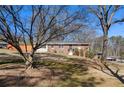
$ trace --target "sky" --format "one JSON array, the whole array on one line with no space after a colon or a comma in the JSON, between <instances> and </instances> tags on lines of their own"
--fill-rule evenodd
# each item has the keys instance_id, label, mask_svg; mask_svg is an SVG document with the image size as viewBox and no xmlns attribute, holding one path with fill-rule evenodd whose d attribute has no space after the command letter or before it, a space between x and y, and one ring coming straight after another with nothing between
<instances>
[{"instance_id":1,"label":"sky","mask_svg":"<svg viewBox=\"0 0 124 93\"><path fill-rule=\"evenodd\" d=\"M119 36L119 35L124 37L124 23L119 23L112 25L109 30L109 34L108 32L109 36L109 37L114 36ZM124 17L124 9L120 9L115 15L114 18L117 19L122 19L120 18ZM102 35L102 33L103 35L102 30L95 30L100 34L98 35ZM94 17L95 17L95 16L94 15Z\"/></svg>"},{"instance_id":2,"label":"sky","mask_svg":"<svg viewBox=\"0 0 124 93\"><path fill-rule=\"evenodd\" d=\"M124 23L119 23L114 25L110 28L109 32L109 36L116 36L120 35L124 37ZM124 17L124 9L122 9L115 14L115 18L120 18Z\"/></svg>"},{"instance_id":3,"label":"sky","mask_svg":"<svg viewBox=\"0 0 124 93\"><path fill-rule=\"evenodd\" d=\"M120 35L124 37L124 23L120 23L122 24L116 24L112 26L111 27L109 31L109 37L113 36L117 36ZM123 16L124 18L124 9L119 10L117 13L116 13L114 17L118 19L122 18ZM71 12L76 11L79 7L80 6L71 6L69 7L70 11ZM93 15L91 15L89 19L89 20L93 20L94 22L92 23L91 24L95 26L94 24L96 23L93 23L98 19ZM98 34L98 36L101 36L103 34L101 29L96 29L96 30ZM21 14L24 16L30 14L30 12L26 10ZM87 6L84 6L84 10L86 7ZM81 5L81 7L82 7L82 6ZM28 8L28 7L27 6L27 8Z\"/></svg>"},{"instance_id":4,"label":"sky","mask_svg":"<svg viewBox=\"0 0 124 93\"><path fill-rule=\"evenodd\" d=\"M109 30L109 34L108 32L109 36L109 37L114 36L119 36L119 35L124 37L124 23L120 23L112 25L110 29ZM114 18L118 19L122 19L120 18L124 17L124 9L120 9L115 15ZM70 11L72 12L78 9L78 6L70 6ZM91 20L95 22L97 19L94 15L90 15L89 21L90 20ZM101 36L103 34L101 29L96 29L98 36ZM94 23L90 23L95 26L97 24ZM86 6L83 7L86 8Z\"/></svg>"},{"instance_id":5,"label":"sky","mask_svg":"<svg viewBox=\"0 0 124 93\"><path fill-rule=\"evenodd\" d=\"M122 24L118 24L114 25L110 28L109 35L110 36L116 36L120 35L124 37L124 23Z\"/></svg>"}]
</instances>

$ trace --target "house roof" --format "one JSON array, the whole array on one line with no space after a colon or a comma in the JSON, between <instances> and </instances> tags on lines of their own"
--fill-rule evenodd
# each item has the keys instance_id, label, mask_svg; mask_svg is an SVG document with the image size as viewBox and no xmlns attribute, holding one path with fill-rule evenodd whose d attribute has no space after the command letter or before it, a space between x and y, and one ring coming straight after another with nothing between
<instances>
[{"instance_id":1,"label":"house roof","mask_svg":"<svg viewBox=\"0 0 124 93\"><path fill-rule=\"evenodd\" d=\"M88 47L89 43L85 43L77 42L48 42L47 45L87 45Z\"/></svg>"},{"instance_id":2,"label":"house roof","mask_svg":"<svg viewBox=\"0 0 124 93\"><path fill-rule=\"evenodd\" d=\"M89 43L85 43L77 42L67 42L63 41L65 42L48 42L44 45L78 45L89 46ZM21 42L20 45L24 45L25 44ZM27 45L30 45L28 42Z\"/></svg>"}]
</instances>

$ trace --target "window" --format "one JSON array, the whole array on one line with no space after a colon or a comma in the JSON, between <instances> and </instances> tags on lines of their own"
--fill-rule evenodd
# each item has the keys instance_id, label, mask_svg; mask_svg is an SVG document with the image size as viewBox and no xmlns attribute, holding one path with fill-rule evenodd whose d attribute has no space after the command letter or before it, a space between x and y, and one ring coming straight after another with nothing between
<instances>
[{"instance_id":1,"label":"window","mask_svg":"<svg viewBox=\"0 0 124 93\"><path fill-rule=\"evenodd\" d=\"M68 52L71 51L73 51L74 53L75 49L71 48L70 49L69 47Z\"/></svg>"},{"instance_id":2,"label":"window","mask_svg":"<svg viewBox=\"0 0 124 93\"><path fill-rule=\"evenodd\" d=\"M72 49L72 45L69 45L69 48Z\"/></svg>"},{"instance_id":3,"label":"window","mask_svg":"<svg viewBox=\"0 0 124 93\"><path fill-rule=\"evenodd\" d=\"M59 45L59 48L63 48L63 45Z\"/></svg>"},{"instance_id":4,"label":"window","mask_svg":"<svg viewBox=\"0 0 124 93\"><path fill-rule=\"evenodd\" d=\"M70 50L71 49L68 49L68 53Z\"/></svg>"},{"instance_id":5,"label":"window","mask_svg":"<svg viewBox=\"0 0 124 93\"><path fill-rule=\"evenodd\" d=\"M69 47L68 51L73 51L72 46L73 45L69 45Z\"/></svg>"}]
</instances>

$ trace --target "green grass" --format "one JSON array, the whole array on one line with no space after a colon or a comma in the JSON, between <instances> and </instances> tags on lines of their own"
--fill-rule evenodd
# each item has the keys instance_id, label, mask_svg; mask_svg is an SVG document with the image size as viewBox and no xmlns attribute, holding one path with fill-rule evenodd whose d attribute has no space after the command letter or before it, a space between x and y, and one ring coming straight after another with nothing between
<instances>
[{"instance_id":1,"label":"green grass","mask_svg":"<svg viewBox=\"0 0 124 93\"><path fill-rule=\"evenodd\" d=\"M0 65L5 64L24 64L24 61L22 60L11 60L9 61L0 61Z\"/></svg>"},{"instance_id":2,"label":"green grass","mask_svg":"<svg viewBox=\"0 0 124 93\"><path fill-rule=\"evenodd\" d=\"M65 71L76 72L82 72L87 70L89 69L85 66L80 64L81 65L77 64L69 64L62 62L64 63L50 61L45 61L41 62L36 62L42 66L45 66L52 69L61 69Z\"/></svg>"},{"instance_id":3,"label":"green grass","mask_svg":"<svg viewBox=\"0 0 124 93\"><path fill-rule=\"evenodd\" d=\"M103 81L100 82L96 81L96 78L92 76L88 73L88 68L84 61L85 61L87 60L83 60L80 58L74 58L70 57L72 58L66 56L60 55L59 56L55 54L56 55L52 54L54 55L50 54L46 54L49 56L60 57L64 59L67 59L66 62L59 62L59 60L54 61L56 60L47 59L39 60L34 60L37 62L33 63L40 69L44 68L44 67L48 69L52 72L53 72L52 75L54 77L58 77L58 79L57 83L54 84L54 86L69 87L83 86L85 87L89 86L92 87L97 85L95 84L99 84ZM2 64L24 64L24 61L21 59L9 58L12 60L5 60L0 62L0 66ZM81 65L80 63L81 61Z\"/></svg>"},{"instance_id":4,"label":"green grass","mask_svg":"<svg viewBox=\"0 0 124 93\"><path fill-rule=\"evenodd\" d=\"M54 71L53 77L54 76L58 76L59 78L59 79L58 83L53 86L69 87L82 86L87 87L87 86L91 87L92 85L92 87L96 85L94 84L98 84L101 82L96 82L95 79L95 77L89 76L87 78L88 72L88 67L84 65L76 64L75 64L59 63L51 61L45 61L41 62L38 62L38 63L40 66L48 68L52 70L53 71ZM59 73L56 72L59 71Z\"/></svg>"}]
</instances>

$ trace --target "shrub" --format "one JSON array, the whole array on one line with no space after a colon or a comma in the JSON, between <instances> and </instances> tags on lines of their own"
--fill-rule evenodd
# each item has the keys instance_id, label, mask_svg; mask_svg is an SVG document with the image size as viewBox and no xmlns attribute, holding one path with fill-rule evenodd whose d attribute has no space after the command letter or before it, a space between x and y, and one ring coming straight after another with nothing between
<instances>
[{"instance_id":1,"label":"shrub","mask_svg":"<svg viewBox=\"0 0 124 93\"><path fill-rule=\"evenodd\" d=\"M78 56L79 55L79 51L76 47L74 50L74 55Z\"/></svg>"},{"instance_id":2,"label":"shrub","mask_svg":"<svg viewBox=\"0 0 124 93\"><path fill-rule=\"evenodd\" d=\"M90 50L86 52L86 57L91 58L91 60L94 56L94 53Z\"/></svg>"}]
</instances>

